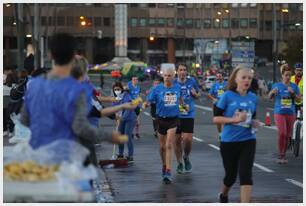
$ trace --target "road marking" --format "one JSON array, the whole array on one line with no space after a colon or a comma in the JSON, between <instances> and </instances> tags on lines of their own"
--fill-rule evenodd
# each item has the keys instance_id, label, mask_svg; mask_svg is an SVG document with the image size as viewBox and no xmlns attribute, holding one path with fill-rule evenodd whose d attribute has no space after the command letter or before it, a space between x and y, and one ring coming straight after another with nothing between
<instances>
[{"instance_id":1,"label":"road marking","mask_svg":"<svg viewBox=\"0 0 306 206\"><path fill-rule=\"evenodd\" d=\"M194 136L193 135L193 139L194 139L200 142L204 142L205 141L201 139Z\"/></svg>"},{"instance_id":2,"label":"road marking","mask_svg":"<svg viewBox=\"0 0 306 206\"><path fill-rule=\"evenodd\" d=\"M144 112L145 115L150 116L151 116L148 112Z\"/></svg>"},{"instance_id":3,"label":"road marking","mask_svg":"<svg viewBox=\"0 0 306 206\"><path fill-rule=\"evenodd\" d=\"M291 183L299 187L303 188L303 184L295 180L287 178L286 180L285 178L286 181Z\"/></svg>"},{"instance_id":4,"label":"road marking","mask_svg":"<svg viewBox=\"0 0 306 206\"><path fill-rule=\"evenodd\" d=\"M196 108L202 109L208 111L213 111L212 108L204 106L199 105L195 105Z\"/></svg>"},{"instance_id":5,"label":"road marking","mask_svg":"<svg viewBox=\"0 0 306 206\"><path fill-rule=\"evenodd\" d=\"M273 173L274 171L267 168L261 165L254 162L254 166L264 171L269 173Z\"/></svg>"},{"instance_id":6,"label":"road marking","mask_svg":"<svg viewBox=\"0 0 306 206\"><path fill-rule=\"evenodd\" d=\"M221 150L220 149L219 147L212 144L208 144L209 146L217 150Z\"/></svg>"}]
</instances>

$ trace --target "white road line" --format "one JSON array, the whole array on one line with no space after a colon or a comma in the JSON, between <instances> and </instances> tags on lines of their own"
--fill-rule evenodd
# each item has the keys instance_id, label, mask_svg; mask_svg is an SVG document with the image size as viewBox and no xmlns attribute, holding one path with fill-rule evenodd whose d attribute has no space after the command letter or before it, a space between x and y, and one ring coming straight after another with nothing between
<instances>
[{"instance_id":1,"label":"white road line","mask_svg":"<svg viewBox=\"0 0 306 206\"><path fill-rule=\"evenodd\" d=\"M254 166L264 171L269 173L273 173L274 171L267 168L259 164L255 163L254 162Z\"/></svg>"},{"instance_id":2,"label":"white road line","mask_svg":"<svg viewBox=\"0 0 306 206\"><path fill-rule=\"evenodd\" d=\"M145 115L150 116L151 116L148 112L144 112Z\"/></svg>"},{"instance_id":3,"label":"white road line","mask_svg":"<svg viewBox=\"0 0 306 206\"><path fill-rule=\"evenodd\" d=\"M193 139L194 139L200 142L204 142L205 141L201 139L194 136L193 135Z\"/></svg>"},{"instance_id":4,"label":"white road line","mask_svg":"<svg viewBox=\"0 0 306 206\"><path fill-rule=\"evenodd\" d=\"M303 184L302 183L292 179L286 178L288 179L284 179L287 181L299 187L303 188Z\"/></svg>"},{"instance_id":5,"label":"white road line","mask_svg":"<svg viewBox=\"0 0 306 206\"><path fill-rule=\"evenodd\" d=\"M196 108L202 109L208 111L213 111L212 108L204 106L199 105L195 105Z\"/></svg>"},{"instance_id":6,"label":"white road line","mask_svg":"<svg viewBox=\"0 0 306 206\"><path fill-rule=\"evenodd\" d=\"M221 150L220 149L219 147L212 144L208 144L209 146L217 150Z\"/></svg>"}]
</instances>

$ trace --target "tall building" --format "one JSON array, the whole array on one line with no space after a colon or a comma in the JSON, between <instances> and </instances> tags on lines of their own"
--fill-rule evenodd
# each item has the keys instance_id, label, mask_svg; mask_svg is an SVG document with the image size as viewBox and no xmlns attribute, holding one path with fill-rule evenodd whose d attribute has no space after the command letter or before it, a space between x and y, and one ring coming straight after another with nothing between
<instances>
[{"instance_id":1,"label":"tall building","mask_svg":"<svg viewBox=\"0 0 306 206\"><path fill-rule=\"evenodd\" d=\"M195 62L197 57L195 45L198 40L205 40L210 43L226 42L225 50L230 50L230 41L241 40L255 40L255 56L262 57L272 60L273 30L273 4L239 3L198 4L168 3L158 4L152 3L128 4L128 41L127 56L133 60L141 60L153 64L182 61L189 62ZM102 63L110 60L115 56L114 35L115 12L113 4L106 3L96 4L40 4L40 34L44 41L55 32L68 32L79 38L79 49L84 51L90 62L95 63ZM303 23L302 19L303 15L302 4L291 3L281 4L275 4L278 48L281 49L284 42L288 41L291 35L302 34ZM16 14L15 3L10 6L3 4L4 31L4 64L15 58L17 43ZM34 4L24 4L24 16L25 34L33 34ZM204 53L203 59L210 58L215 49L204 48L200 52ZM25 43L30 42L31 38L25 38Z\"/></svg>"}]
</instances>

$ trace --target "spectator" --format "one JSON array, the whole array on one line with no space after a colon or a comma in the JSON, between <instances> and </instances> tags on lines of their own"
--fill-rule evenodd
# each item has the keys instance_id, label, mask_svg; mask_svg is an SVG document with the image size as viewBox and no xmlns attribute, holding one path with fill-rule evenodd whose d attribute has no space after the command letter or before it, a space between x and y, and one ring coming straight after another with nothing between
<instances>
[{"instance_id":1,"label":"spectator","mask_svg":"<svg viewBox=\"0 0 306 206\"><path fill-rule=\"evenodd\" d=\"M27 51L26 58L24 60L24 67L27 71L30 76L31 74L34 69L34 49L32 44L28 44L27 47Z\"/></svg>"}]
</instances>

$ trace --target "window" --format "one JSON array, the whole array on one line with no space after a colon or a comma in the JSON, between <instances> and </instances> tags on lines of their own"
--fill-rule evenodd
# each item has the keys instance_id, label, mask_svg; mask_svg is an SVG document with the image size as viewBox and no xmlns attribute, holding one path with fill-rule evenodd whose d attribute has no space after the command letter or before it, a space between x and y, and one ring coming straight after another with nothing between
<instances>
[{"instance_id":1,"label":"window","mask_svg":"<svg viewBox=\"0 0 306 206\"><path fill-rule=\"evenodd\" d=\"M57 19L57 25L60 26L64 26L65 24L65 17L61 16L58 16Z\"/></svg>"},{"instance_id":2,"label":"window","mask_svg":"<svg viewBox=\"0 0 306 206\"><path fill-rule=\"evenodd\" d=\"M162 27L166 25L166 21L165 18L159 18L158 21L158 26L161 26Z\"/></svg>"},{"instance_id":3,"label":"window","mask_svg":"<svg viewBox=\"0 0 306 206\"><path fill-rule=\"evenodd\" d=\"M244 18L242 19L240 19L240 27L243 28L247 28L248 26L248 19Z\"/></svg>"},{"instance_id":4,"label":"window","mask_svg":"<svg viewBox=\"0 0 306 206\"><path fill-rule=\"evenodd\" d=\"M178 3L177 6L177 8L185 8L185 3Z\"/></svg>"},{"instance_id":5,"label":"window","mask_svg":"<svg viewBox=\"0 0 306 206\"><path fill-rule=\"evenodd\" d=\"M203 27L206 28L211 28L211 19L204 19L203 22Z\"/></svg>"},{"instance_id":6,"label":"window","mask_svg":"<svg viewBox=\"0 0 306 206\"><path fill-rule=\"evenodd\" d=\"M137 25L137 18L131 18L130 23L131 27L136 27Z\"/></svg>"},{"instance_id":7,"label":"window","mask_svg":"<svg viewBox=\"0 0 306 206\"><path fill-rule=\"evenodd\" d=\"M186 28L192 28L193 26L193 19L185 19L186 24Z\"/></svg>"},{"instance_id":8,"label":"window","mask_svg":"<svg viewBox=\"0 0 306 206\"><path fill-rule=\"evenodd\" d=\"M156 4L154 3L149 3L148 6L150 8L155 8L156 6Z\"/></svg>"},{"instance_id":9,"label":"window","mask_svg":"<svg viewBox=\"0 0 306 206\"><path fill-rule=\"evenodd\" d=\"M101 27L102 25L102 21L101 17L94 17L94 25L97 27Z\"/></svg>"},{"instance_id":10,"label":"window","mask_svg":"<svg viewBox=\"0 0 306 206\"><path fill-rule=\"evenodd\" d=\"M107 17L103 18L104 27L105 26L110 26L110 18L108 17Z\"/></svg>"},{"instance_id":11,"label":"window","mask_svg":"<svg viewBox=\"0 0 306 206\"><path fill-rule=\"evenodd\" d=\"M219 18L219 22L217 19L214 19L214 24L213 22L214 28L220 28L221 23Z\"/></svg>"},{"instance_id":12,"label":"window","mask_svg":"<svg viewBox=\"0 0 306 206\"><path fill-rule=\"evenodd\" d=\"M279 20L277 20L276 25L276 29L279 31L281 28L281 21Z\"/></svg>"},{"instance_id":13,"label":"window","mask_svg":"<svg viewBox=\"0 0 306 206\"><path fill-rule=\"evenodd\" d=\"M222 22L222 27L225 28L229 28L230 25L228 24L230 23L229 20L230 19L223 19Z\"/></svg>"},{"instance_id":14,"label":"window","mask_svg":"<svg viewBox=\"0 0 306 206\"><path fill-rule=\"evenodd\" d=\"M195 19L194 22L194 27L198 29L201 28L201 20L199 19Z\"/></svg>"},{"instance_id":15,"label":"window","mask_svg":"<svg viewBox=\"0 0 306 206\"><path fill-rule=\"evenodd\" d=\"M75 18L72 16L67 16L66 19L67 17L66 21L66 25L69 26L73 26L74 22L73 19Z\"/></svg>"},{"instance_id":16,"label":"window","mask_svg":"<svg viewBox=\"0 0 306 206\"><path fill-rule=\"evenodd\" d=\"M272 28L272 21L265 21L265 29L267 30L271 30Z\"/></svg>"},{"instance_id":17,"label":"window","mask_svg":"<svg viewBox=\"0 0 306 206\"><path fill-rule=\"evenodd\" d=\"M262 30L263 32L264 24L263 19L262 21L261 19L260 23L259 27L261 28L259 28L261 32Z\"/></svg>"},{"instance_id":18,"label":"window","mask_svg":"<svg viewBox=\"0 0 306 206\"><path fill-rule=\"evenodd\" d=\"M174 19L173 18L169 18L168 17L167 22L168 27L173 27L174 25Z\"/></svg>"},{"instance_id":19,"label":"window","mask_svg":"<svg viewBox=\"0 0 306 206\"><path fill-rule=\"evenodd\" d=\"M149 21L149 26L155 26L156 22L156 19L154 18L150 18Z\"/></svg>"},{"instance_id":20,"label":"window","mask_svg":"<svg viewBox=\"0 0 306 206\"><path fill-rule=\"evenodd\" d=\"M41 24L42 26L46 26L47 24L47 17L46 16L42 16L41 19Z\"/></svg>"},{"instance_id":21,"label":"window","mask_svg":"<svg viewBox=\"0 0 306 206\"><path fill-rule=\"evenodd\" d=\"M141 18L140 21L140 26L144 27L145 26L147 25L147 19L145 18Z\"/></svg>"},{"instance_id":22,"label":"window","mask_svg":"<svg viewBox=\"0 0 306 206\"><path fill-rule=\"evenodd\" d=\"M55 24L55 18L54 18L50 16L49 15L48 24L50 26L54 26Z\"/></svg>"},{"instance_id":23,"label":"window","mask_svg":"<svg viewBox=\"0 0 306 206\"><path fill-rule=\"evenodd\" d=\"M183 19L177 19L177 24L176 22L177 27L183 27L184 26L184 22Z\"/></svg>"},{"instance_id":24,"label":"window","mask_svg":"<svg viewBox=\"0 0 306 206\"><path fill-rule=\"evenodd\" d=\"M232 20L231 18L231 28L239 28L239 20L237 18L233 18Z\"/></svg>"},{"instance_id":25,"label":"window","mask_svg":"<svg viewBox=\"0 0 306 206\"><path fill-rule=\"evenodd\" d=\"M252 28L257 28L257 19L255 18L251 18L253 19L249 19L249 27Z\"/></svg>"},{"instance_id":26,"label":"window","mask_svg":"<svg viewBox=\"0 0 306 206\"><path fill-rule=\"evenodd\" d=\"M130 3L130 7L138 8L137 7L139 6L138 3Z\"/></svg>"}]
</instances>

